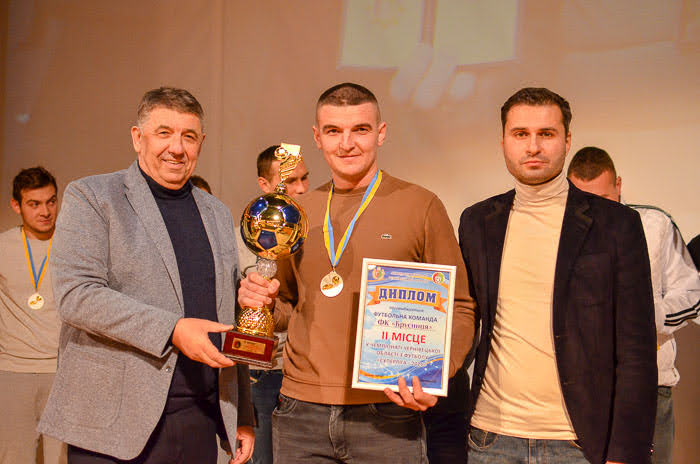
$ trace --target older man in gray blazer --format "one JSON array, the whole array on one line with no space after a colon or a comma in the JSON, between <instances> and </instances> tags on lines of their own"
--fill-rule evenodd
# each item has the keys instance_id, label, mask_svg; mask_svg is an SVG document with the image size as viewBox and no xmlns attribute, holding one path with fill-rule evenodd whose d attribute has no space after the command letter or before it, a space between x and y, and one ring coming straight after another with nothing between
<instances>
[{"instance_id":1,"label":"older man in gray blazer","mask_svg":"<svg viewBox=\"0 0 700 464\"><path fill-rule=\"evenodd\" d=\"M130 130L138 159L128 169L110 174L88 177L68 185L53 244L52 263L55 296L62 321L58 373L38 430L68 443L69 463L216 463L216 433L224 446L237 443L230 464L246 463L253 450L253 415L247 366L238 366L219 352L221 333L233 327L237 271L237 253L232 215L222 203L189 183L204 139L202 107L187 90L161 87L145 94L138 111L138 123Z\"/></svg>"}]
</instances>

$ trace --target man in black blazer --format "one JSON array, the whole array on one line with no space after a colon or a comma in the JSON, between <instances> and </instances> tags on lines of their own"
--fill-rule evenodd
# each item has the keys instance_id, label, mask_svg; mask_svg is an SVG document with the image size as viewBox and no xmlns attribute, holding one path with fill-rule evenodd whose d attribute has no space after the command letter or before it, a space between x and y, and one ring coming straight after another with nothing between
<instances>
[{"instance_id":1,"label":"man in black blazer","mask_svg":"<svg viewBox=\"0 0 700 464\"><path fill-rule=\"evenodd\" d=\"M470 290L476 300L483 326L476 354L470 409L469 464L522 462L577 463L649 463L656 399L655 330L649 261L640 215L623 205L582 192L567 182L562 169L571 143L569 128L571 112L568 102L548 89L524 88L508 99L501 109L504 155L507 168L515 179L515 189L473 205L462 213L459 231L460 245L469 274Z\"/></svg>"}]
</instances>

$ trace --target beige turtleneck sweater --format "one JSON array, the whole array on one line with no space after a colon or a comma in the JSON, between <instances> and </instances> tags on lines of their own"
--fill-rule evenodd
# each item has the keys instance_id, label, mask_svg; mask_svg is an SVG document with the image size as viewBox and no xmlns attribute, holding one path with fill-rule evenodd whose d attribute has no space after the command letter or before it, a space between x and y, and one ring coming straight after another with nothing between
<instances>
[{"instance_id":1,"label":"beige turtleneck sweater","mask_svg":"<svg viewBox=\"0 0 700 464\"><path fill-rule=\"evenodd\" d=\"M486 369L483 386L470 424L485 430L511 436L539 439L576 439L575 434L566 410L558 376L554 347L552 318L554 277L559 243L569 186L563 172L543 185L531 186L516 182L516 193L507 228L502 258L496 316L493 330L491 350Z\"/></svg>"}]
</instances>

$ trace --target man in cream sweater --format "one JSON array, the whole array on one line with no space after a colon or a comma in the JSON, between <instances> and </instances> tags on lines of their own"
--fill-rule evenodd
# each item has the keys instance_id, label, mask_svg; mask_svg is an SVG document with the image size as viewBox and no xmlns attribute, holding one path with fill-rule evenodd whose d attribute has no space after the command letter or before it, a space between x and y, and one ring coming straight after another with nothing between
<instances>
[{"instance_id":1,"label":"man in cream sweater","mask_svg":"<svg viewBox=\"0 0 700 464\"><path fill-rule=\"evenodd\" d=\"M461 247L482 323L481 338L476 354L473 382L469 440L469 464L534 462L561 463L649 463L656 396L656 375L654 318L648 254L639 215L630 208L581 191L568 183L562 168L571 143L569 127L572 112L566 99L544 88L524 88L509 98L500 110L503 127L502 144L506 166L515 181L515 189L468 207L462 214L459 233Z\"/></svg>"}]
</instances>

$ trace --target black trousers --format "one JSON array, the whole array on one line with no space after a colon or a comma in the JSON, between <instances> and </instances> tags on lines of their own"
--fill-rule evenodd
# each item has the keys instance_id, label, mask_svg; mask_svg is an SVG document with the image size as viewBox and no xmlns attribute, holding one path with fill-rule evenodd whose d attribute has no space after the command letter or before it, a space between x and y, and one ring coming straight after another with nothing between
<instances>
[{"instance_id":1,"label":"black trousers","mask_svg":"<svg viewBox=\"0 0 700 464\"><path fill-rule=\"evenodd\" d=\"M424 415L424 422L426 430L427 440L427 453L429 464L465 464L467 461L467 432L466 419L463 412L448 414Z\"/></svg>"},{"instance_id":2,"label":"black trousers","mask_svg":"<svg viewBox=\"0 0 700 464\"><path fill-rule=\"evenodd\" d=\"M129 460L123 460L70 445L68 447L68 464L216 464L217 460L217 421L210 408L203 408L195 403L181 409L164 413L148 441L144 449L136 458Z\"/></svg>"},{"instance_id":3,"label":"black trousers","mask_svg":"<svg viewBox=\"0 0 700 464\"><path fill-rule=\"evenodd\" d=\"M447 397L439 398L437 405L425 412L423 418L426 430L427 442L427 454L430 464L465 464L467 460L467 426L465 413L469 388L468 383L469 379L466 370L462 367L449 382Z\"/></svg>"}]
</instances>

